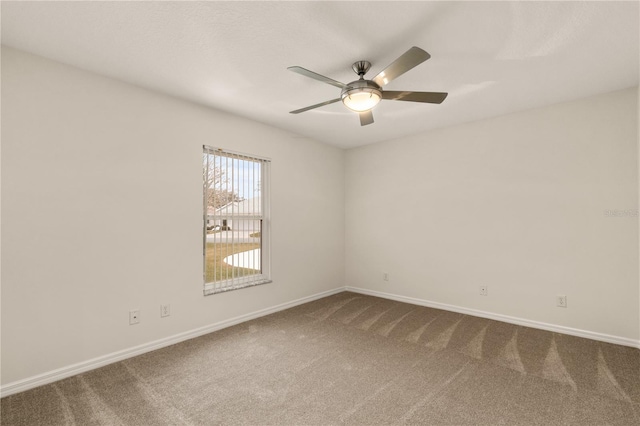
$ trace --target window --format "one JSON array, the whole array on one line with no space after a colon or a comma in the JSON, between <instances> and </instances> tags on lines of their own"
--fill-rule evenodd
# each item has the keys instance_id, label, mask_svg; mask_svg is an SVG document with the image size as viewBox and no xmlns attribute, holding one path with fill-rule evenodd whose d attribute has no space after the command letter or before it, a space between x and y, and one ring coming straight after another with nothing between
<instances>
[{"instance_id":1,"label":"window","mask_svg":"<svg viewBox=\"0 0 640 426\"><path fill-rule=\"evenodd\" d=\"M203 146L204 249L204 294L208 295L270 282L269 223L269 160Z\"/></svg>"}]
</instances>

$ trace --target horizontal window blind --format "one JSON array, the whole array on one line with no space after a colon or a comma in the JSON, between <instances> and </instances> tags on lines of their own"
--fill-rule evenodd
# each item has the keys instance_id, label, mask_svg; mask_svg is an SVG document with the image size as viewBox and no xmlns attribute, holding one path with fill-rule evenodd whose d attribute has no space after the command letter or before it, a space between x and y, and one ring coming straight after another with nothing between
<instances>
[{"instance_id":1,"label":"horizontal window blind","mask_svg":"<svg viewBox=\"0 0 640 426\"><path fill-rule=\"evenodd\" d=\"M270 160L205 146L203 152L204 210L204 268L205 294L213 294L270 282L269 223L269 176Z\"/></svg>"}]
</instances>

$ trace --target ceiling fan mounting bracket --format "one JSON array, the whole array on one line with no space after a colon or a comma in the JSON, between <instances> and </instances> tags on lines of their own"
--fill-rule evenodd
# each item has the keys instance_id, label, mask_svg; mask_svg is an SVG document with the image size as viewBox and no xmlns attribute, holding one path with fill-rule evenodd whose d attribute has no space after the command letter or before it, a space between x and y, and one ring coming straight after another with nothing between
<instances>
[{"instance_id":1,"label":"ceiling fan mounting bracket","mask_svg":"<svg viewBox=\"0 0 640 426\"><path fill-rule=\"evenodd\" d=\"M353 71L358 75L362 77L368 72L371 66L371 63L367 61L356 61L352 66Z\"/></svg>"}]
</instances>

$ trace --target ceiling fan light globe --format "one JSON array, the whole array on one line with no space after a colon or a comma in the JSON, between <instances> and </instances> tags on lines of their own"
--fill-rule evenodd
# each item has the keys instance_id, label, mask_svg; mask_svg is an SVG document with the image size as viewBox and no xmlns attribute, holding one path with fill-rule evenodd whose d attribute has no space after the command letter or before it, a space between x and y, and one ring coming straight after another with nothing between
<instances>
[{"instance_id":1,"label":"ceiling fan light globe","mask_svg":"<svg viewBox=\"0 0 640 426\"><path fill-rule=\"evenodd\" d=\"M381 99L381 92L375 89L365 88L360 89L347 90L342 96L342 100L345 106L353 111L360 112L368 111L377 105Z\"/></svg>"}]
</instances>

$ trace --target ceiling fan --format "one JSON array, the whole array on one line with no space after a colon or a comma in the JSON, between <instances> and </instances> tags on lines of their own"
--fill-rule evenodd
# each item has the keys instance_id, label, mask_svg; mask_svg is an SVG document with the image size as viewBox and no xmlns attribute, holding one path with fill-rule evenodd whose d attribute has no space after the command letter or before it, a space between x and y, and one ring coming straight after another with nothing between
<instances>
[{"instance_id":1,"label":"ceiling fan","mask_svg":"<svg viewBox=\"0 0 640 426\"><path fill-rule=\"evenodd\" d=\"M286 68L291 71L337 87L342 89L340 97L293 111L289 111L293 115L340 101L349 109L359 113L361 126L374 123L372 110L382 99L441 104L449 94L442 92L387 91L382 89L382 87L401 75L430 58L430 54L423 50L414 46L398 58L372 79L366 81L363 76L369 71L371 64L367 61L357 61L352 65L352 69L359 76L358 80L345 84L298 66Z\"/></svg>"}]
</instances>

